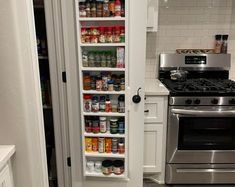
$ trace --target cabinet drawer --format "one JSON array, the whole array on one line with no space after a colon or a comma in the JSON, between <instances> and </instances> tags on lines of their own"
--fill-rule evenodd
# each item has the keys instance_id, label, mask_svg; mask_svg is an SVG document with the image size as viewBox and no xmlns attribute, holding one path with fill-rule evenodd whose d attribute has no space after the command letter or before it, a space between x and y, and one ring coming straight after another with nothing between
<instances>
[{"instance_id":1,"label":"cabinet drawer","mask_svg":"<svg viewBox=\"0 0 235 187\"><path fill-rule=\"evenodd\" d=\"M145 110L144 114L145 118L144 119L145 123L162 123L163 121L164 103L164 99L163 97L151 96L146 96L145 99Z\"/></svg>"}]
</instances>

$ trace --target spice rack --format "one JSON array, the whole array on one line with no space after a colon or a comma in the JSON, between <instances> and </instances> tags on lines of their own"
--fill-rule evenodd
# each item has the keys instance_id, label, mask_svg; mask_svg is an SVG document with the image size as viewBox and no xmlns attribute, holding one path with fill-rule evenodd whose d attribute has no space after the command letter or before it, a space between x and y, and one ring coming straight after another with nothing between
<instances>
[{"instance_id":1,"label":"spice rack","mask_svg":"<svg viewBox=\"0 0 235 187\"><path fill-rule=\"evenodd\" d=\"M110 97L111 99L111 105L113 101L117 101L118 97L122 95L127 98L128 72L128 4L128 0L124 0L125 10L125 17L81 17L80 10L79 11L80 2L85 2L80 0L75 0L76 11L77 29L78 56L79 58L78 65L79 63L79 70L80 100L82 104L81 107L81 123L83 155L83 172L85 177L116 178L114 179L128 178L128 114L126 98L124 102L125 106L125 112L115 112L111 111L107 112L103 111L88 111L90 112L84 111L84 95L98 96L96 97L100 98L101 96ZM105 73L109 74L113 73L124 74L125 80L125 89L117 91L113 90L99 90L99 91L92 89L88 90L84 90L84 73L97 73ZM94 50L99 52L108 50L117 51L119 47L124 49L124 64L109 67L84 66L83 59L83 52L85 51L89 52ZM124 28L125 34L125 41L119 42L112 42L96 43L84 42L82 38L82 29L96 27L94 28L105 27L114 27L116 26L120 26ZM89 152L86 149L87 146L86 141L87 138L91 140L91 139L95 138L99 139L100 138L105 140L106 138L111 139L118 139L119 142L124 142L124 153L120 154L118 148L117 153L113 153L113 149L111 153L95 151ZM99 172L95 171L90 171L87 165L88 162L92 162L96 163L97 161L102 163L105 160L110 160L114 163L118 160L124 161L124 172L116 174L115 171L109 173L108 175L103 173L102 170ZM107 120L107 132L87 132L86 125L86 118L99 118L104 116ZM111 133L110 126L110 119L115 119L120 120L121 118L124 119L124 128L122 133ZM116 59L118 65L118 53ZM104 145L104 149L107 147ZM113 166L114 170L116 166Z\"/></svg>"}]
</instances>

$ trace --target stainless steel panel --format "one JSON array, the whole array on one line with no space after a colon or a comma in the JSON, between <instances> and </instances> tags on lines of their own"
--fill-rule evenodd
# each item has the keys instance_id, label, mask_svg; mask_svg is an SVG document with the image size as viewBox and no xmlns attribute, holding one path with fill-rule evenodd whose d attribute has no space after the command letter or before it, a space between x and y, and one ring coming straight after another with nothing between
<instances>
[{"instance_id":1,"label":"stainless steel panel","mask_svg":"<svg viewBox=\"0 0 235 187\"><path fill-rule=\"evenodd\" d=\"M166 183L169 184L235 184L235 164L167 164L166 167Z\"/></svg>"},{"instance_id":2,"label":"stainless steel panel","mask_svg":"<svg viewBox=\"0 0 235 187\"><path fill-rule=\"evenodd\" d=\"M166 158L167 163L173 163L177 164L184 163L213 163L211 164L220 163L235 163L235 151L233 150L182 150L178 150L178 143L179 121L179 117L183 115L181 114L176 114L172 113L172 110L176 109L180 110L191 110L192 108L193 107L188 107L179 106L175 107L169 107L168 123L167 146L167 160ZM206 110L211 110L211 107L207 106L202 106L197 108L197 110L208 111ZM217 107L216 106L215 111L221 111L228 110L229 107ZM195 116L191 116L186 114L182 116L192 117L196 117Z\"/></svg>"},{"instance_id":3,"label":"stainless steel panel","mask_svg":"<svg viewBox=\"0 0 235 187\"><path fill-rule=\"evenodd\" d=\"M160 70L172 69L176 69L176 67L180 67L181 69L194 70L229 70L231 66L231 55L229 54L184 54L160 54ZM205 56L207 59L207 63L205 64L185 64L185 57L188 56Z\"/></svg>"}]
</instances>

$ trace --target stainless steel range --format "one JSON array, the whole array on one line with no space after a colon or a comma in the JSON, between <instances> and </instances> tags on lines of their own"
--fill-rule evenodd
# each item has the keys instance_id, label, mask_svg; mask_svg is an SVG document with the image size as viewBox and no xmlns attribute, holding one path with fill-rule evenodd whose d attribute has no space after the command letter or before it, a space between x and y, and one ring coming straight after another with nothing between
<instances>
[{"instance_id":1,"label":"stainless steel range","mask_svg":"<svg viewBox=\"0 0 235 187\"><path fill-rule=\"evenodd\" d=\"M230 64L230 54L214 55L216 54L200 55L166 54L160 54L160 60L159 77L162 82L170 90L169 103L167 142L166 184L235 184L235 82L228 79ZM182 71L187 71L187 79L174 79L171 75L171 70L179 69Z\"/></svg>"}]
</instances>

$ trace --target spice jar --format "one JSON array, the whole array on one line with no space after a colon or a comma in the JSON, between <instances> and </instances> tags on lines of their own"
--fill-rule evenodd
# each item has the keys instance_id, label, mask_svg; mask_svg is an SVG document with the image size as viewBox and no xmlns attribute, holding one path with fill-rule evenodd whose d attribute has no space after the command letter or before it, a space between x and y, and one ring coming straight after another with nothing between
<instances>
[{"instance_id":1,"label":"spice jar","mask_svg":"<svg viewBox=\"0 0 235 187\"><path fill-rule=\"evenodd\" d=\"M118 153L120 154L124 154L125 152L125 147L123 142L119 142L118 145Z\"/></svg>"},{"instance_id":2,"label":"spice jar","mask_svg":"<svg viewBox=\"0 0 235 187\"><path fill-rule=\"evenodd\" d=\"M106 63L107 67L112 67L111 57L111 53L112 52L108 51L106 53Z\"/></svg>"},{"instance_id":3,"label":"spice jar","mask_svg":"<svg viewBox=\"0 0 235 187\"><path fill-rule=\"evenodd\" d=\"M114 81L113 80L109 80L108 83L108 91L113 91L114 89Z\"/></svg>"},{"instance_id":4,"label":"spice jar","mask_svg":"<svg viewBox=\"0 0 235 187\"><path fill-rule=\"evenodd\" d=\"M86 43L86 41L87 29L86 28L82 28L81 31L81 43Z\"/></svg>"},{"instance_id":5,"label":"spice jar","mask_svg":"<svg viewBox=\"0 0 235 187\"><path fill-rule=\"evenodd\" d=\"M125 0L121 0L121 17L125 17Z\"/></svg>"},{"instance_id":6,"label":"spice jar","mask_svg":"<svg viewBox=\"0 0 235 187\"><path fill-rule=\"evenodd\" d=\"M94 173L94 161L88 161L86 165L87 167L87 171L92 173L93 171Z\"/></svg>"},{"instance_id":7,"label":"spice jar","mask_svg":"<svg viewBox=\"0 0 235 187\"><path fill-rule=\"evenodd\" d=\"M92 132L95 133L99 133L100 132L99 119L98 117L94 117L92 121Z\"/></svg>"},{"instance_id":8,"label":"spice jar","mask_svg":"<svg viewBox=\"0 0 235 187\"><path fill-rule=\"evenodd\" d=\"M90 43L98 43L98 37L96 35L92 35L91 37L90 35Z\"/></svg>"},{"instance_id":9,"label":"spice jar","mask_svg":"<svg viewBox=\"0 0 235 187\"><path fill-rule=\"evenodd\" d=\"M121 17L121 4L120 0L116 0L115 3L115 17Z\"/></svg>"},{"instance_id":10,"label":"spice jar","mask_svg":"<svg viewBox=\"0 0 235 187\"><path fill-rule=\"evenodd\" d=\"M92 150L93 152L97 152L98 150L98 138L92 138Z\"/></svg>"},{"instance_id":11,"label":"spice jar","mask_svg":"<svg viewBox=\"0 0 235 187\"><path fill-rule=\"evenodd\" d=\"M122 160L115 160L113 163L113 173L117 175L122 175L120 174L124 173L124 161Z\"/></svg>"},{"instance_id":12,"label":"spice jar","mask_svg":"<svg viewBox=\"0 0 235 187\"><path fill-rule=\"evenodd\" d=\"M125 99L124 95L120 95L118 98L118 112L121 113L125 113Z\"/></svg>"},{"instance_id":13,"label":"spice jar","mask_svg":"<svg viewBox=\"0 0 235 187\"><path fill-rule=\"evenodd\" d=\"M92 131L92 122L91 118L87 117L85 119L85 130L87 133L91 133Z\"/></svg>"},{"instance_id":14,"label":"spice jar","mask_svg":"<svg viewBox=\"0 0 235 187\"><path fill-rule=\"evenodd\" d=\"M97 12L96 7L96 0L93 0L91 3L91 17L96 17L96 10Z\"/></svg>"},{"instance_id":15,"label":"spice jar","mask_svg":"<svg viewBox=\"0 0 235 187\"><path fill-rule=\"evenodd\" d=\"M86 0L85 4L86 8L85 9L86 13L86 17L91 17L91 9L90 0Z\"/></svg>"},{"instance_id":16,"label":"spice jar","mask_svg":"<svg viewBox=\"0 0 235 187\"><path fill-rule=\"evenodd\" d=\"M120 88L122 91L125 90L125 78L123 76L120 81Z\"/></svg>"},{"instance_id":17,"label":"spice jar","mask_svg":"<svg viewBox=\"0 0 235 187\"><path fill-rule=\"evenodd\" d=\"M98 50L95 54L95 66L97 67L101 67L101 54Z\"/></svg>"},{"instance_id":18,"label":"spice jar","mask_svg":"<svg viewBox=\"0 0 235 187\"><path fill-rule=\"evenodd\" d=\"M113 27L106 27L106 42L108 43L112 43L113 41Z\"/></svg>"},{"instance_id":19,"label":"spice jar","mask_svg":"<svg viewBox=\"0 0 235 187\"><path fill-rule=\"evenodd\" d=\"M113 51L111 54L111 65L114 69L117 65L117 62L116 53Z\"/></svg>"},{"instance_id":20,"label":"spice jar","mask_svg":"<svg viewBox=\"0 0 235 187\"><path fill-rule=\"evenodd\" d=\"M96 90L96 76L91 76L91 90Z\"/></svg>"},{"instance_id":21,"label":"spice jar","mask_svg":"<svg viewBox=\"0 0 235 187\"><path fill-rule=\"evenodd\" d=\"M103 3L99 1L97 3L96 10L97 8L96 12L96 16L99 17L103 17Z\"/></svg>"},{"instance_id":22,"label":"spice jar","mask_svg":"<svg viewBox=\"0 0 235 187\"><path fill-rule=\"evenodd\" d=\"M124 134L125 132L125 126L124 119L123 118L119 118L118 123L118 133L120 134Z\"/></svg>"},{"instance_id":23,"label":"spice jar","mask_svg":"<svg viewBox=\"0 0 235 187\"><path fill-rule=\"evenodd\" d=\"M91 78L89 72L88 74L84 74L83 79L83 89L86 90L91 90Z\"/></svg>"},{"instance_id":24,"label":"spice jar","mask_svg":"<svg viewBox=\"0 0 235 187\"><path fill-rule=\"evenodd\" d=\"M120 85L119 82L118 84L116 80L114 83L114 90L116 91L120 91Z\"/></svg>"},{"instance_id":25,"label":"spice jar","mask_svg":"<svg viewBox=\"0 0 235 187\"><path fill-rule=\"evenodd\" d=\"M110 133L113 134L117 134L118 132L118 120L116 119L110 119Z\"/></svg>"},{"instance_id":26,"label":"spice jar","mask_svg":"<svg viewBox=\"0 0 235 187\"><path fill-rule=\"evenodd\" d=\"M106 97L105 106L105 112L111 112L111 102L109 98L109 96Z\"/></svg>"},{"instance_id":27,"label":"spice jar","mask_svg":"<svg viewBox=\"0 0 235 187\"><path fill-rule=\"evenodd\" d=\"M97 96L93 96L92 99L92 112L98 112L99 110L99 104L98 97Z\"/></svg>"},{"instance_id":28,"label":"spice jar","mask_svg":"<svg viewBox=\"0 0 235 187\"><path fill-rule=\"evenodd\" d=\"M98 152L100 153L104 153L105 151L105 138L101 137L98 139Z\"/></svg>"},{"instance_id":29,"label":"spice jar","mask_svg":"<svg viewBox=\"0 0 235 187\"><path fill-rule=\"evenodd\" d=\"M103 17L109 17L110 16L109 11L109 0L104 0L103 5Z\"/></svg>"},{"instance_id":30,"label":"spice jar","mask_svg":"<svg viewBox=\"0 0 235 187\"><path fill-rule=\"evenodd\" d=\"M103 91L107 91L108 89L108 77L105 75L103 75L102 78L102 89Z\"/></svg>"},{"instance_id":31,"label":"spice jar","mask_svg":"<svg viewBox=\"0 0 235 187\"><path fill-rule=\"evenodd\" d=\"M97 77L96 82L96 91L102 91L102 81L101 77Z\"/></svg>"},{"instance_id":32,"label":"spice jar","mask_svg":"<svg viewBox=\"0 0 235 187\"><path fill-rule=\"evenodd\" d=\"M89 67L95 67L95 57L93 52L92 51L88 53L88 63Z\"/></svg>"},{"instance_id":33,"label":"spice jar","mask_svg":"<svg viewBox=\"0 0 235 187\"><path fill-rule=\"evenodd\" d=\"M112 112L117 112L117 104L112 104Z\"/></svg>"},{"instance_id":34,"label":"spice jar","mask_svg":"<svg viewBox=\"0 0 235 187\"><path fill-rule=\"evenodd\" d=\"M89 66L88 63L88 52L87 51L83 51L82 54L82 61L83 67L88 67Z\"/></svg>"},{"instance_id":35,"label":"spice jar","mask_svg":"<svg viewBox=\"0 0 235 187\"><path fill-rule=\"evenodd\" d=\"M85 140L85 148L87 152L92 152L92 138L88 137L86 137Z\"/></svg>"},{"instance_id":36,"label":"spice jar","mask_svg":"<svg viewBox=\"0 0 235 187\"><path fill-rule=\"evenodd\" d=\"M112 172L112 168L113 162L110 160L104 160L102 163L102 173L105 175L110 175Z\"/></svg>"},{"instance_id":37,"label":"spice jar","mask_svg":"<svg viewBox=\"0 0 235 187\"><path fill-rule=\"evenodd\" d=\"M98 27L92 27L91 30L91 35L93 36L97 36L101 33L98 32L100 32Z\"/></svg>"},{"instance_id":38,"label":"spice jar","mask_svg":"<svg viewBox=\"0 0 235 187\"><path fill-rule=\"evenodd\" d=\"M115 26L117 27L114 27L113 40L113 42L118 43L120 42L120 37L121 31L119 26Z\"/></svg>"},{"instance_id":39,"label":"spice jar","mask_svg":"<svg viewBox=\"0 0 235 187\"><path fill-rule=\"evenodd\" d=\"M106 67L107 66L106 61L106 57L105 52L102 52L101 57L101 67Z\"/></svg>"},{"instance_id":40,"label":"spice jar","mask_svg":"<svg viewBox=\"0 0 235 187\"><path fill-rule=\"evenodd\" d=\"M79 16L82 17L86 17L86 12L85 7L86 9L85 4L84 2L79 2Z\"/></svg>"},{"instance_id":41,"label":"spice jar","mask_svg":"<svg viewBox=\"0 0 235 187\"><path fill-rule=\"evenodd\" d=\"M92 102L91 97L92 99L91 95L86 95L88 94L84 95L84 112L91 112L91 107L92 109L91 104L92 106Z\"/></svg>"},{"instance_id":42,"label":"spice jar","mask_svg":"<svg viewBox=\"0 0 235 187\"><path fill-rule=\"evenodd\" d=\"M107 130L107 124L106 117L100 117L100 131L101 133L105 133Z\"/></svg>"},{"instance_id":43,"label":"spice jar","mask_svg":"<svg viewBox=\"0 0 235 187\"><path fill-rule=\"evenodd\" d=\"M115 4L114 0L110 0L109 3L109 11L111 17L112 15L112 18L115 14Z\"/></svg>"},{"instance_id":44,"label":"spice jar","mask_svg":"<svg viewBox=\"0 0 235 187\"><path fill-rule=\"evenodd\" d=\"M106 138L105 141L105 152L107 153L111 153L112 151L112 138Z\"/></svg>"},{"instance_id":45,"label":"spice jar","mask_svg":"<svg viewBox=\"0 0 235 187\"><path fill-rule=\"evenodd\" d=\"M112 138L112 153L115 153L113 154L118 153L118 139L116 138Z\"/></svg>"},{"instance_id":46,"label":"spice jar","mask_svg":"<svg viewBox=\"0 0 235 187\"><path fill-rule=\"evenodd\" d=\"M100 32L99 39L100 44L101 43L105 43L106 41L105 42L106 37L105 32L105 28L103 27L99 27L99 34Z\"/></svg>"},{"instance_id":47,"label":"spice jar","mask_svg":"<svg viewBox=\"0 0 235 187\"><path fill-rule=\"evenodd\" d=\"M120 42L123 43L125 42L125 27L122 26L120 32Z\"/></svg>"},{"instance_id":48,"label":"spice jar","mask_svg":"<svg viewBox=\"0 0 235 187\"><path fill-rule=\"evenodd\" d=\"M101 96L100 98L99 107L100 112L105 112L105 96Z\"/></svg>"}]
</instances>

